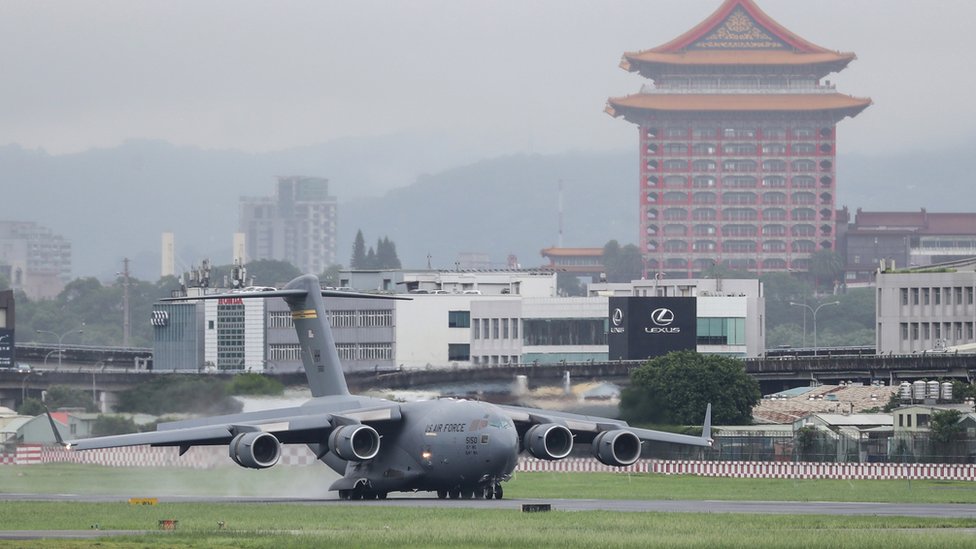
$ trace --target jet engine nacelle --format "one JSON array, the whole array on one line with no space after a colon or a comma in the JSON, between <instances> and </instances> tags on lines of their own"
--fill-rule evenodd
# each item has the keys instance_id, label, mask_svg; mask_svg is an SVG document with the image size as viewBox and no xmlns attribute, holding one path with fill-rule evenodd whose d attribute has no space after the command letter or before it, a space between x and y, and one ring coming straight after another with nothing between
<instances>
[{"instance_id":1,"label":"jet engine nacelle","mask_svg":"<svg viewBox=\"0 0 976 549\"><path fill-rule=\"evenodd\" d=\"M525 434L523 438L523 445L534 458L548 460L557 460L562 459L569 455L573 447L573 436L571 431L565 426L553 423L533 425Z\"/></svg>"},{"instance_id":2,"label":"jet engine nacelle","mask_svg":"<svg viewBox=\"0 0 976 549\"><path fill-rule=\"evenodd\" d=\"M275 436L266 432L246 432L238 435L233 438L229 446L229 454L232 460L239 465L246 468L263 469L275 465L279 460L281 454L279 442Z\"/></svg>"},{"instance_id":3,"label":"jet engine nacelle","mask_svg":"<svg viewBox=\"0 0 976 549\"><path fill-rule=\"evenodd\" d=\"M372 459L378 454L380 447L380 436L375 429L367 425L345 425L334 429L328 440L329 449L337 456L343 460L360 462Z\"/></svg>"},{"instance_id":4,"label":"jet engine nacelle","mask_svg":"<svg viewBox=\"0 0 976 549\"><path fill-rule=\"evenodd\" d=\"M641 453L641 440L633 433L626 430L612 430L599 433L593 440L592 447L596 458L603 464L613 466L627 466L636 462Z\"/></svg>"}]
</instances>

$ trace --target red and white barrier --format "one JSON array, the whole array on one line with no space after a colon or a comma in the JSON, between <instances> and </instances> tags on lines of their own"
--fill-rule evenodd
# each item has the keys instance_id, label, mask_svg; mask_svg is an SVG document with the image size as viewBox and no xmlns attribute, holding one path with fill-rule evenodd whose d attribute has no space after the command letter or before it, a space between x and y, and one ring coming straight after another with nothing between
<instances>
[{"instance_id":1,"label":"red and white barrier","mask_svg":"<svg viewBox=\"0 0 976 549\"><path fill-rule=\"evenodd\" d=\"M947 480L976 481L976 465L972 464L826 463L794 462L738 462L670 460L642 460L629 467L618 468L603 465L594 459L571 458L555 462L522 457L518 464L518 471L541 472L601 472L650 473L670 475L690 475L714 477L745 478L872 480Z\"/></svg>"},{"instance_id":2,"label":"red and white barrier","mask_svg":"<svg viewBox=\"0 0 976 549\"><path fill-rule=\"evenodd\" d=\"M570 458L552 461L523 457L518 460L517 470L521 472L554 472L577 473L595 472L648 473L671 475L691 475L712 477L802 479L879 480L945 480L976 481L976 464L823 463L801 462L741 462L674 460L641 460L628 467L614 467L603 464L593 458ZM15 454L0 454L0 464L33 464L63 462L93 464L116 467L183 467L205 469L232 464L225 446L195 446L180 457L177 448L140 446L80 451L36 445L22 445L17 448ZM287 466L306 466L316 462L315 456L307 447L299 445L284 445L279 465Z\"/></svg>"}]
</instances>

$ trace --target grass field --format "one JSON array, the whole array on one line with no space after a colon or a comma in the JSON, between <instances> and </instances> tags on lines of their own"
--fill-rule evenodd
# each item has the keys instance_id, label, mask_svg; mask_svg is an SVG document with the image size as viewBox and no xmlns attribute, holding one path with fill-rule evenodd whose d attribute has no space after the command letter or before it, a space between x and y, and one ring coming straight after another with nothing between
<instances>
[{"instance_id":1,"label":"grass field","mask_svg":"<svg viewBox=\"0 0 976 549\"><path fill-rule=\"evenodd\" d=\"M730 500L955 503L976 503L976 483L945 481L862 481L718 478L709 477L608 473L517 473L516 478L504 485L506 496L511 498L666 499L694 500L699 499ZM317 464L306 467L278 467L257 471L233 467L222 467L210 470L134 468L118 468L68 464L0 466L0 493L50 493L101 494L145 497L174 495L263 496L329 498L328 486L336 476L325 467Z\"/></svg>"},{"instance_id":2,"label":"grass field","mask_svg":"<svg viewBox=\"0 0 976 549\"><path fill-rule=\"evenodd\" d=\"M199 547L452 547L767 547L947 548L976 546L976 519L725 514L574 512L522 513L516 510L403 508L382 507L380 502L368 505L316 504L283 504L161 503L155 506L134 506L124 503L46 502L0 502L0 530L72 529L87 530L97 524L102 530L146 530L147 535L81 540L0 541L0 548L29 546L58 548ZM976 503L976 485L954 482L765 480L617 474L521 473L506 485L506 498L539 498L692 499ZM267 495L323 497L331 478L324 467L279 467L261 472L226 467L213 470L122 468L56 464L0 467L0 492L106 494L149 497L171 495ZM175 532L159 532L157 525L162 518L180 521Z\"/></svg>"}]
</instances>

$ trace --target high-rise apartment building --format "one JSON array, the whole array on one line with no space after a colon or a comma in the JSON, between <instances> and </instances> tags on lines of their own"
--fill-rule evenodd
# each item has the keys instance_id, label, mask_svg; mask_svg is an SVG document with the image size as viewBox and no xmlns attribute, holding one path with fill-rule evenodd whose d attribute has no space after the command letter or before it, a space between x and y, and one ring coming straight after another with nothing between
<instances>
[{"instance_id":1,"label":"high-rise apartment building","mask_svg":"<svg viewBox=\"0 0 976 549\"><path fill-rule=\"evenodd\" d=\"M27 296L33 299L49 299L57 296L71 277L72 264L71 243L60 235L55 234L48 228L33 222L7 221L0 221L0 273L8 278L12 288L24 291Z\"/></svg>"},{"instance_id":2,"label":"high-rise apartment building","mask_svg":"<svg viewBox=\"0 0 976 549\"><path fill-rule=\"evenodd\" d=\"M307 273L319 274L336 261L336 198L328 193L328 180L323 178L291 176L278 178L276 195L269 197L240 197L240 232L245 234L247 261L266 259L287 261ZM282 281L258 281L265 284Z\"/></svg>"},{"instance_id":3,"label":"high-rise apartment building","mask_svg":"<svg viewBox=\"0 0 976 549\"><path fill-rule=\"evenodd\" d=\"M710 17L675 39L652 49L626 53L620 66L654 81L637 94L608 99L607 113L638 125L640 138L640 244L648 272L679 278L698 276L715 264L757 273L809 268L811 253L836 249L835 205L836 195L836 124L846 117L854 117L871 104L871 100L838 93L824 76L843 70L856 55L832 51L805 40L768 17L752 0L726 0Z\"/></svg>"}]
</instances>

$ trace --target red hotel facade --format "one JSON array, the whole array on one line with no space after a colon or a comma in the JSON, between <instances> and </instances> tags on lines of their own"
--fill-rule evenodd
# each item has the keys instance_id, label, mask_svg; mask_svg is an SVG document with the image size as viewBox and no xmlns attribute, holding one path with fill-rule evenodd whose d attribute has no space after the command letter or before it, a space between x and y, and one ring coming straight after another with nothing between
<instances>
[{"instance_id":1,"label":"red hotel facade","mask_svg":"<svg viewBox=\"0 0 976 549\"><path fill-rule=\"evenodd\" d=\"M620 66L654 81L636 94L608 99L607 113L638 125L640 138L640 243L647 271L675 278L695 277L716 264L757 273L808 269L810 255L817 251L836 249L836 124L845 117L854 117L871 104L871 100L837 93L825 76L844 69L856 55L828 50L805 40L779 25L749 0L726 0L709 18L677 38L654 49L625 53Z\"/></svg>"}]
</instances>

